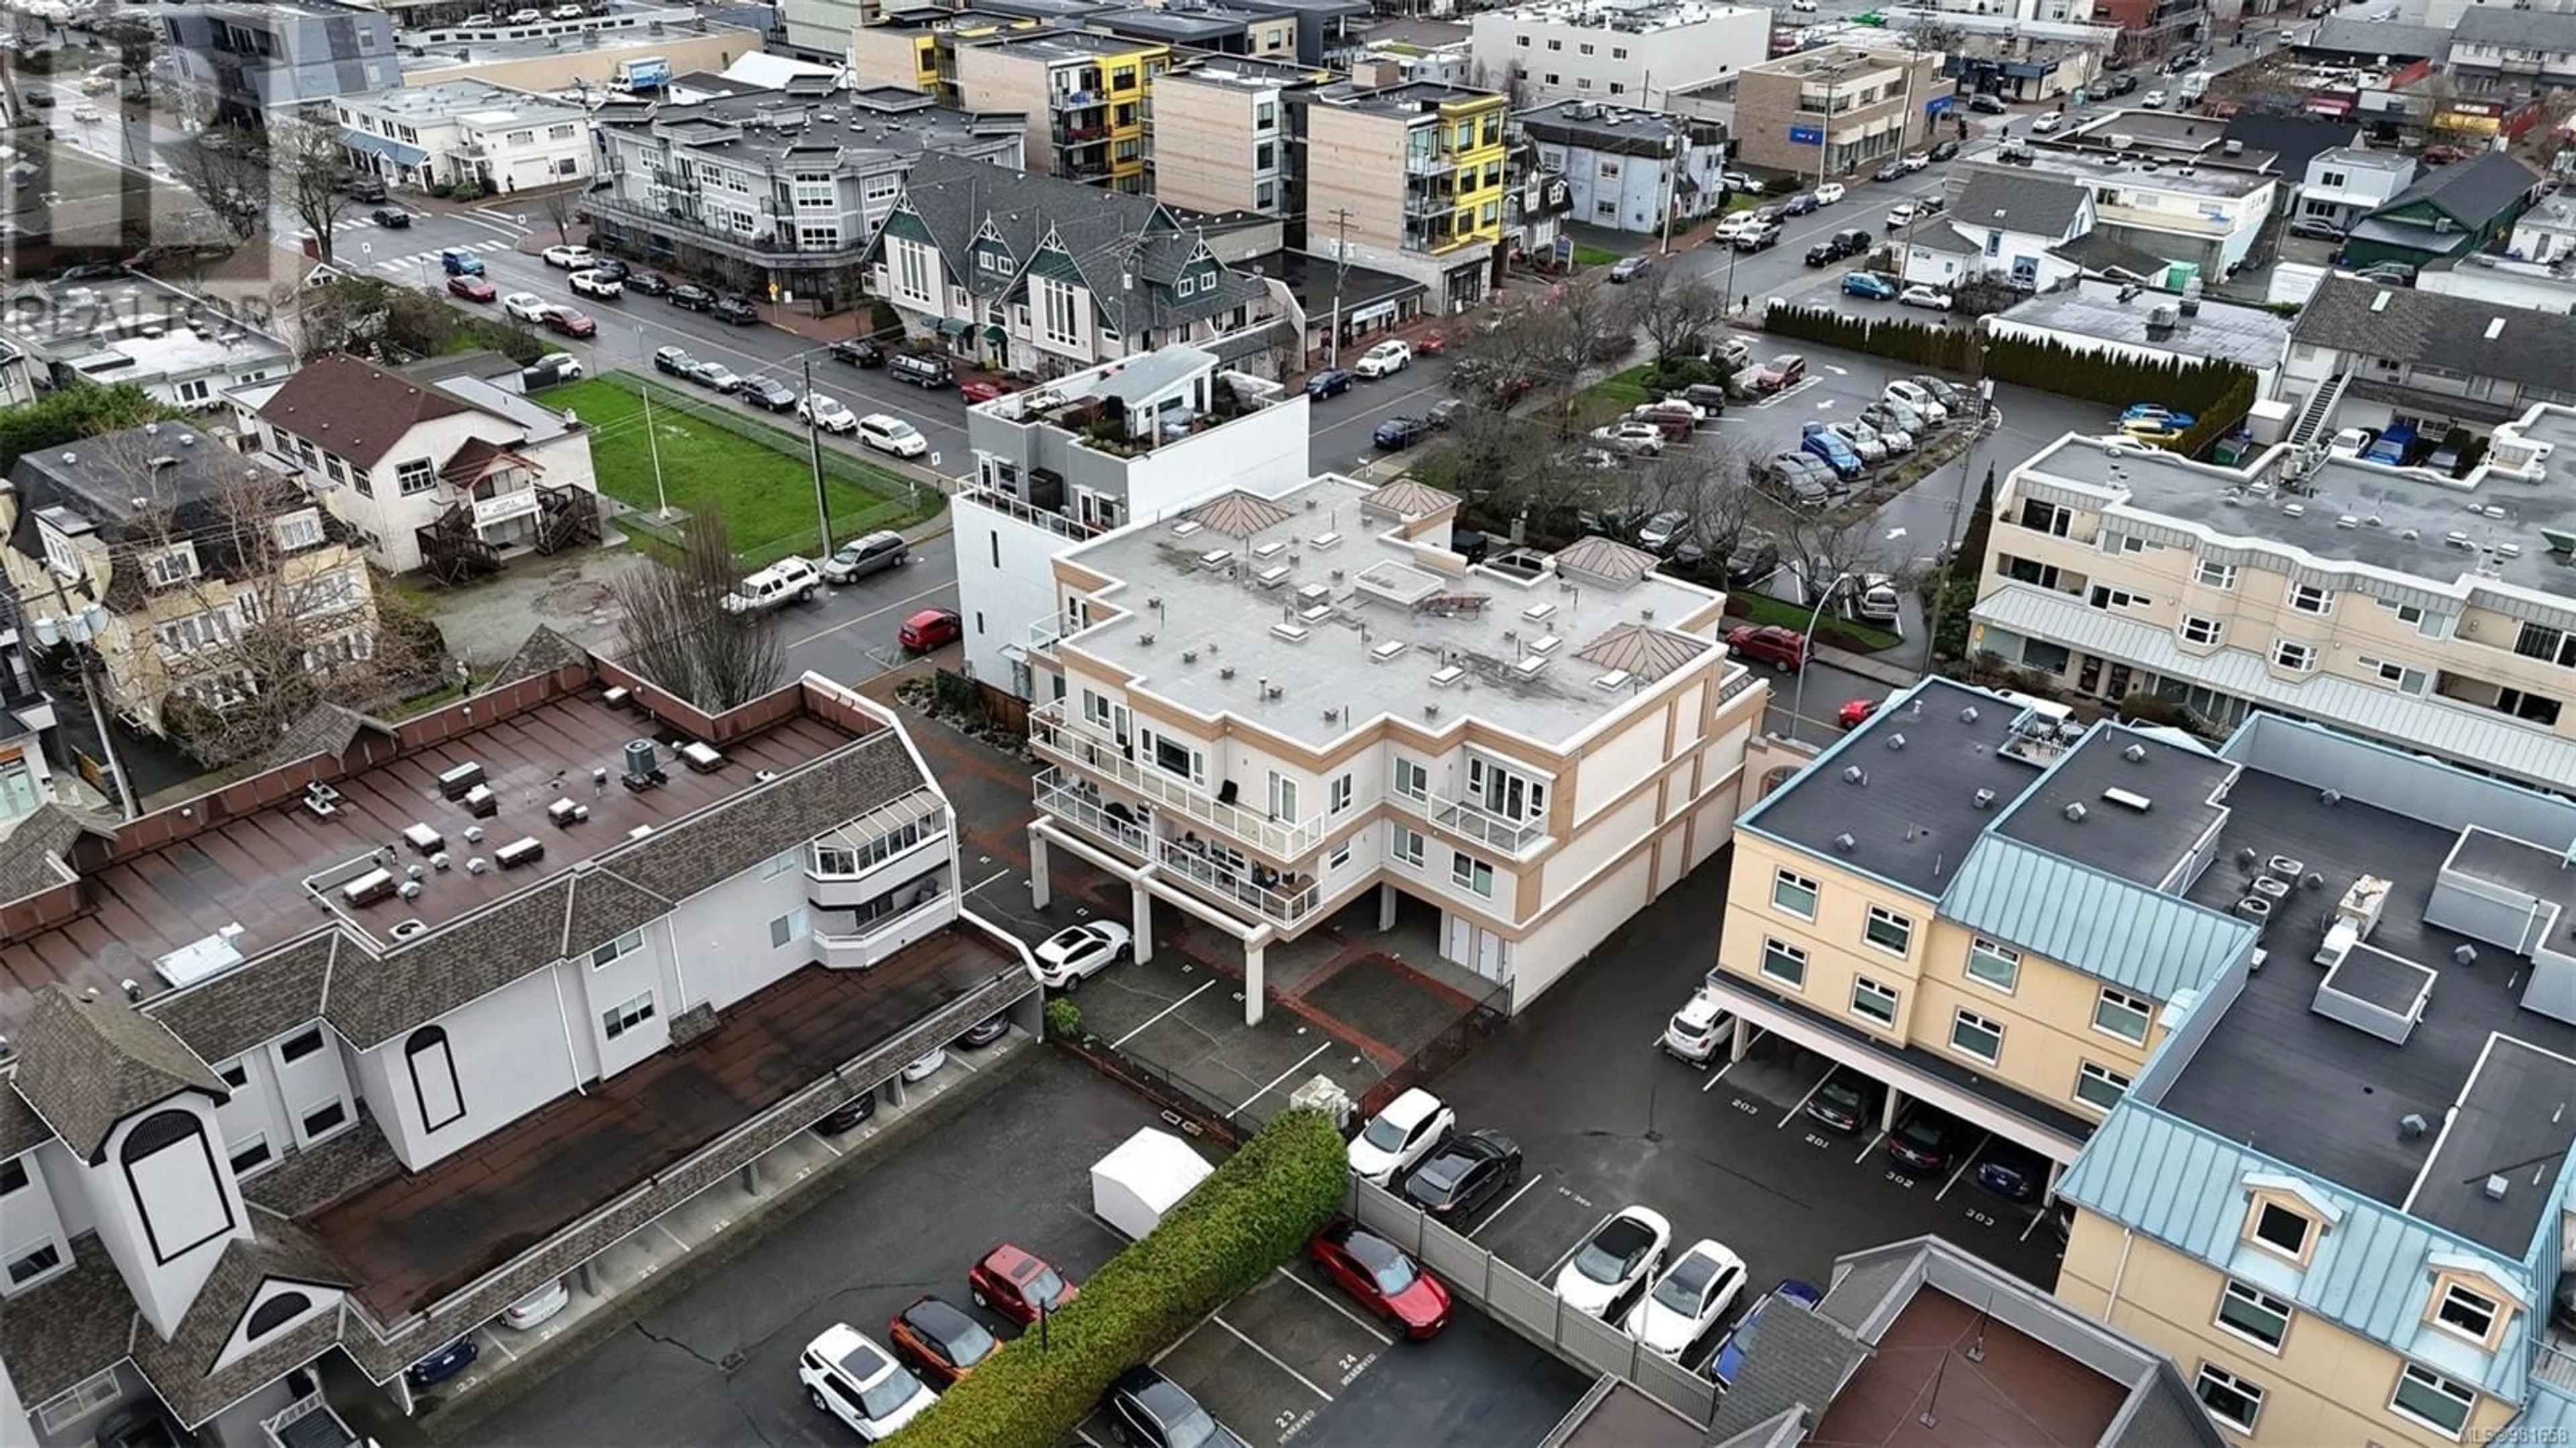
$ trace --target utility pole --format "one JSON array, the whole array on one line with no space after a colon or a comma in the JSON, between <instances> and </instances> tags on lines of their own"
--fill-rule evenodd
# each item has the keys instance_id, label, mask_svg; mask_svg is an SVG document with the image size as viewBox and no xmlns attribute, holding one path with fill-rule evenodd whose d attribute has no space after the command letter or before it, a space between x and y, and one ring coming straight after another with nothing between
<instances>
[{"instance_id":1,"label":"utility pole","mask_svg":"<svg viewBox=\"0 0 2576 1448\"><path fill-rule=\"evenodd\" d=\"M820 542L817 560L828 558L833 552L819 427L815 421L813 407L806 407L809 449L818 515L818 534ZM811 361L809 356L802 364L803 392L807 400L812 397Z\"/></svg>"},{"instance_id":2,"label":"utility pole","mask_svg":"<svg viewBox=\"0 0 2576 1448\"><path fill-rule=\"evenodd\" d=\"M1677 205L1678 182L1683 150L1680 136L1668 131L1665 140L1665 155L1664 160L1665 184L1662 204L1663 216L1661 254L1669 258L1672 252L1673 213Z\"/></svg>"},{"instance_id":3,"label":"utility pole","mask_svg":"<svg viewBox=\"0 0 2576 1448\"><path fill-rule=\"evenodd\" d=\"M658 437L654 425L651 397L653 385L648 379L640 388L643 401L643 414L657 494L657 521L669 522L671 514L664 485L664 480L658 453ZM645 340L643 328L639 325L635 328L639 358L644 355Z\"/></svg>"},{"instance_id":4,"label":"utility pole","mask_svg":"<svg viewBox=\"0 0 2576 1448\"><path fill-rule=\"evenodd\" d=\"M1343 289L1347 271L1347 227L1351 212L1346 208L1336 208L1332 214L1336 224L1334 293L1327 347L1327 366L1338 367L1339 346L1343 299Z\"/></svg>"},{"instance_id":5,"label":"utility pole","mask_svg":"<svg viewBox=\"0 0 2576 1448\"><path fill-rule=\"evenodd\" d=\"M1959 485L1945 530L1944 543L1926 629L1927 651L1937 651L1953 576L1959 562L1958 549L1972 509L1973 463L1979 442L1992 418L1991 382L1984 377L1986 348L1981 318L1972 333L1970 394L1980 410L1963 449ZM1982 558L1969 563L1972 569L1982 570Z\"/></svg>"}]
</instances>

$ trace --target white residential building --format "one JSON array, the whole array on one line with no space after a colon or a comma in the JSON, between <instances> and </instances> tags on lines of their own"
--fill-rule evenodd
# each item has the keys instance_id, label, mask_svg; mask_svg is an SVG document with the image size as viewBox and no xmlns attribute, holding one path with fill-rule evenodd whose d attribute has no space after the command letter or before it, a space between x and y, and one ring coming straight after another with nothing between
<instances>
[{"instance_id":1,"label":"white residential building","mask_svg":"<svg viewBox=\"0 0 2576 1448\"><path fill-rule=\"evenodd\" d=\"M1903 253L1903 279L1947 288L1970 278L1988 277L2025 290L2048 290L2082 274L2081 265L2058 250L2094 230L2095 214L2091 193L2070 181L2009 168L1973 171L1946 210L1896 234Z\"/></svg>"},{"instance_id":2,"label":"white residential building","mask_svg":"<svg viewBox=\"0 0 2576 1448\"><path fill-rule=\"evenodd\" d=\"M221 1444L346 1443L310 1367L329 1354L382 1387L388 1416L415 1410L405 1368L558 1282L592 1305L622 1291L599 1258L637 1234L670 1233L673 1208L779 1192L818 1164L806 1127L862 1095L902 1105L902 1066L997 1014L1034 1035L1038 994L1025 950L963 909L949 806L890 711L814 674L744 709L710 716L541 629L486 687L398 726L325 709L281 740L274 768L104 834L25 821L0 840L14 899L0 941L0 1024L15 1049L0 1078L0 1443L60 1448L86 1444L118 1406L158 1397L195 1440ZM139 899L184 871L191 908L136 910L113 902ZM689 1114L658 1110L678 1079L698 1102Z\"/></svg>"},{"instance_id":3,"label":"white residential building","mask_svg":"<svg viewBox=\"0 0 2576 1448\"><path fill-rule=\"evenodd\" d=\"M2309 162L2297 196L2296 216L2322 220L2343 229L2389 202L2414 182L2417 166L2415 157L2393 150L2364 150L2339 147L2316 154Z\"/></svg>"},{"instance_id":4,"label":"white residential building","mask_svg":"<svg viewBox=\"0 0 2576 1448\"><path fill-rule=\"evenodd\" d=\"M454 80L343 97L334 103L341 141L354 163L398 185L417 188L470 181L495 194L587 180L595 171L596 149L590 117L582 107L476 80Z\"/></svg>"},{"instance_id":5,"label":"white residential building","mask_svg":"<svg viewBox=\"0 0 2576 1448\"><path fill-rule=\"evenodd\" d=\"M425 568L451 583L479 576L524 551L544 553L598 537L598 501L587 428L577 418L470 376L417 381L343 354L321 359L258 401L244 428L275 464L294 470L337 518L354 529L369 560L395 574Z\"/></svg>"},{"instance_id":6,"label":"white residential building","mask_svg":"<svg viewBox=\"0 0 2576 1448\"><path fill-rule=\"evenodd\" d=\"M148 276L123 272L111 278L30 283L9 291L6 312L0 315L0 347L19 353L18 359L0 363L0 376L112 385L129 382L168 405L210 411L225 407L224 395L233 389L285 377L296 369L295 351L284 340L239 319L215 305Z\"/></svg>"},{"instance_id":7,"label":"white residential building","mask_svg":"<svg viewBox=\"0 0 2576 1448\"><path fill-rule=\"evenodd\" d=\"M2293 327L2282 375L2282 393L2301 402L2290 442L2319 443L2340 428L2402 429L2428 453L2456 429L2475 436L2526 412L2532 402L2576 403L2576 318L2464 292L2386 286L2339 273L2328 278L2307 301Z\"/></svg>"},{"instance_id":8,"label":"white residential building","mask_svg":"<svg viewBox=\"0 0 2576 1448\"><path fill-rule=\"evenodd\" d=\"M2093 196L2094 233L2158 261L2189 264L2213 280L2246 261L2275 206L2286 178L2253 168L2267 158L2227 155L2211 125L2202 148L2180 153L2155 144L2153 130L2179 118L2127 112L2087 125L2071 146L2038 146L2028 173L2081 186Z\"/></svg>"},{"instance_id":9,"label":"white residential building","mask_svg":"<svg viewBox=\"0 0 2576 1448\"><path fill-rule=\"evenodd\" d=\"M1585 101L1565 101L1516 114L1515 119L1536 149L1542 170L1561 174L1570 191L1572 219L1594 226L1650 235L1663 231L1670 216L1678 226L1714 210L1723 191L1720 176L1729 152L1724 127L1686 117Z\"/></svg>"},{"instance_id":10,"label":"white residential building","mask_svg":"<svg viewBox=\"0 0 2576 1448\"><path fill-rule=\"evenodd\" d=\"M1731 77L1769 57L1770 9L1686 0L1659 0L1645 4L1609 4L1583 0L1558 1L1480 12L1471 17L1469 47L1485 86L1506 91L1522 106L1572 99L1662 109L1672 92Z\"/></svg>"},{"instance_id":11,"label":"white residential building","mask_svg":"<svg viewBox=\"0 0 2576 1448\"><path fill-rule=\"evenodd\" d=\"M1350 910L1385 931L1411 911L1445 959L1508 991L1512 1010L1524 1008L1610 933L1720 847L1746 798L1745 762L1769 693L1763 678L1727 654L1722 596L1658 572L1653 556L1596 536L1552 554L1500 546L1456 523L1458 499L1407 478L1378 488L1331 473L1271 495L1221 485L1182 511L1063 548L1051 561L1056 600L1029 622L1057 636L1029 653L1042 704L1030 716L1041 761L1031 845L1033 877L1045 881L1047 851L1061 847L1132 885L1138 952L1150 951L1155 906L1178 910L1243 942L1248 1020L1262 1013L1264 953Z\"/></svg>"},{"instance_id":12,"label":"white residential building","mask_svg":"<svg viewBox=\"0 0 2576 1448\"><path fill-rule=\"evenodd\" d=\"M1081 622L1080 614L1060 614L1050 560L1069 545L1141 521L1158 520L1205 495L1215 477L1264 492L1283 492L1308 478L1309 405L1304 393L1224 367L1216 355L1195 346L1174 345L1072 374L968 409L973 484L954 497L958 590L968 674L987 683L1044 702L1029 656Z\"/></svg>"},{"instance_id":13,"label":"white residential building","mask_svg":"<svg viewBox=\"0 0 2576 1448\"><path fill-rule=\"evenodd\" d=\"M2539 202L2515 221L2510 243L2514 257L2551 266L2576 255L2576 202L2554 194Z\"/></svg>"}]
</instances>

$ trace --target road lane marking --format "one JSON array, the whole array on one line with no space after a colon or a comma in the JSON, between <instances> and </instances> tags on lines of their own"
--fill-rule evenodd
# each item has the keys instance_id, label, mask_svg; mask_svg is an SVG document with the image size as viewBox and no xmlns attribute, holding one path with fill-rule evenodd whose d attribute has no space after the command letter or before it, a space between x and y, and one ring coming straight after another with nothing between
<instances>
[{"instance_id":1,"label":"road lane marking","mask_svg":"<svg viewBox=\"0 0 2576 1448\"><path fill-rule=\"evenodd\" d=\"M1220 1315L1212 1313L1209 1320L1227 1332L1329 1404L1335 1401L1333 1396L1250 1337L1226 1322Z\"/></svg>"},{"instance_id":2,"label":"road lane marking","mask_svg":"<svg viewBox=\"0 0 2576 1448\"><path fill-rule=\"evenodd\" d=\"M823 627L806 636L791 641L785 646L789 652L892 611L953 590L956 585L953 581L921 592L885 605L845 621Z\"/></svg>"},{"instance_id":3,"label":"road lane marking","mask_svg":"<svg viewBox=\"0 0 2576 1448\"><path fill-rule=\"evenodd\" d=\"M1829 1082L1840 1068L1838 1064L1829 1064L1828 1069L1818 1080L1781 1119L1779 1126L1784 1128L1799 1116L1825 1084Z\"/></svg>"},{"instance_id":4,"label":"road lane marking","mask_svg":"<svg viewBox=\"0 0 2576 1448\"><path fill-rule=\"evenodd\" d=\"M1228 1112L1225 1119L1229 1121L1246 1108L1297 1073L1319 1056L1334 1048L1335 1043L1328 1040L1300 1061Z\"/></svg>"},{"instance_id":5,"label":"road lane marking","mask_svg":"<svg viewBox=\"0 0 2576 1448\"><path fill-rule=\"evenodd\" d=\"M1181 1008L1217 983L1215 979L1210 979L1188 994L1175 1001L1111 1043L1112 1049L1118 1049L1150 1027Z\"/></svg>"},{"instance_id":6,"label":"road lane marking","mask_svg":"<svg viewBox=\"0 0 2576 1448\"><path fill-rule=\"evenodd\" d=\"M1385 1346L1392 1346L1393 1339L1374 1324L1361 1317L1318 1287L1283 1267L1275 1269L1279 1276L1312 1295Z\"/></svg>"}]
</instances>

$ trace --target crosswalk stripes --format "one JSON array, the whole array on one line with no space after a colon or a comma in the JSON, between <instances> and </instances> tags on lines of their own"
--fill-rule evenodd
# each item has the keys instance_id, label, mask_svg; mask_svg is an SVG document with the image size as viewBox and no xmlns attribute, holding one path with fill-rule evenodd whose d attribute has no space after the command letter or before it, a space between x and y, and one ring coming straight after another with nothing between
<instances>
[{"instance_id":1,"label":"crosswalk stripes","mask_svg":"<svg viewBox=\"0 0 2576 1448\"><path fill-rule=\"evenodd\" d=\"M372 268L391 274L415 270L425 265L436 263L443 252L452 250L485 253L512 249L513 244L506 239L496 239L473 242L453 247L445 247L424 251L401 257L375 261Z\"/></svg>"}]
</instances>

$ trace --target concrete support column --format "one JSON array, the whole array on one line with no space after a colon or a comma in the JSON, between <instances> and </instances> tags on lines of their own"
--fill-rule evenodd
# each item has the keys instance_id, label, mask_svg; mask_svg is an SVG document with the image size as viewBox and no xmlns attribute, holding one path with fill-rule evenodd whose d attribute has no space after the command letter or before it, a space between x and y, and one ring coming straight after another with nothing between
<instances>
[{"instance_id":1,"label":"concrete support column","mask_svg":"<svg viewBox=\"0 0 2576 1448\"><path fill-rule=\"evenodd\" d=\"M1880 1130L1881 1134L1891 1133L1901 1111L1906 1103L1907 1099L1904 1093L1892 1087L1887 1090L1883 1106Z\"/></svg>"},{"instance_id":2,"label":"concrete support column","mask_svg":"<svg viewBox=\"0 0 2576 1448\"><path fill-rule=\"evenodd\" d=\"M1729 1062L1740 1062L1748 1054L1751 1042L1752 1032L1748 1022L1742 1015L1732 1017L1729 1047Z\"/></svg>"},{"instance_id":3,"label":"concrete support column","mask_svg":"<svg viewBox=\"0 0 2576 1448\"><path fill-rule=\"evenodd\" d=\"M1378 930L1382 933L1393 929L1396 923L1400 894L1391 883L1382 883L1379 887L1378 916Z\"/></svg>"},{"instance_id":4,"label":"concrete support column","mask_svg":"<svg viewBox=\"0 0 2576 1448\"><path fill-rule=\"evenodd\" d=\"M756 1197L762 1194L764 1188L760 1160L754 1159L743 1164L738 1173L739 1182L746 1195Z\"/></svg>"},{"instance_id":5,"label":"concrete support column","mask_svg":"<svg viewBox=\"0 0 2576 1448\"><path fill-rule=\"evenodd\" d=\"M1033 824L1028 830L1031 875L1030 884L1033 905L1040 910L1049 909L1051 892L1048 868L1048 842Z\"/></svg>"},{"instance_id":6,"label":"concrete support column","mask_svg":"<svg viewBox=\"0 0 2576 1448\"><path fill-rule=\"evenodd\" d=\"M1139 963L1150 961L1153 954L1153 894L1142 883L1131 885L1133 960Z\"/></svg>"},{"instance_id":7,"label":"concrete support column","mask_svg":"<svg viewBox=\"0 0 2576 1448\"><path fill-rule=\"evenodd\" d=\"M2043 1204L2054 1200L2058 1186L2066 1169L2065 1163L2051 1158L2046 1188L2043 1197Z\"/></svg>"},{"instance_id":8,"label":"concrete support column","mask_svg":"<svg viewBox=\"0 0 2576 1448\"><path fill-rule=\"evenodd\" d=\"M1262 1021L1265 1008L1264 963L1265 946L1255 944L1247 946L1245 957L1245 1023L1249 1026L1256 1026Z\"/></svg>"},{"instance_id":9,"label":"concrete support column","mask_svg":"<svg viewBox=\"0 0 2576 1448\"><path fill-rule=\"evenodd\" d=\"M581 1263L575 1274L578 1287L586 1296L597 1298L602 1294L602 1273L598 1259L594 1257Z\"/></svg>"},{"instance_id":10,"label":"concrete support column","mask_svg":"<svg viewBox=\"0 0 2576 1448\"><path fill-rule=\"evenodd\" d=\"M883 1093L880 1099L880 1107L900 1107L906 1104L908 1095L908 1086L899 1073L888 1078L883 1084Z\"/></svg>"}]
</instances>

